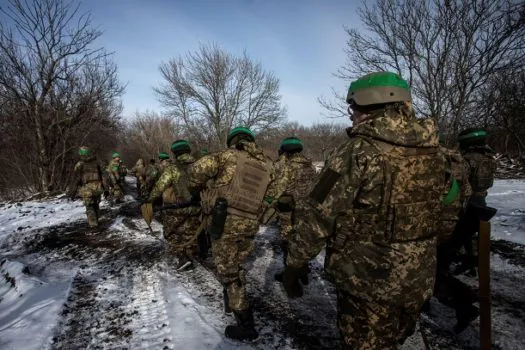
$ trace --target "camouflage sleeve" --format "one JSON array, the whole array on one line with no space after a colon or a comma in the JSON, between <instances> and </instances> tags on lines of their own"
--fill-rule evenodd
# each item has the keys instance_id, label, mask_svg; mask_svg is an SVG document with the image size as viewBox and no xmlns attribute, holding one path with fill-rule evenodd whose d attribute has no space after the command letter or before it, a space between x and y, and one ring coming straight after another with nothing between
<instances>
[{"instance_id":1,"label":"camouflage sleeve","mask_svg":"<svg viewBox=\"0 0 525 350\"><path fill-rule=\"evenodd\" d=\"M162 197L162 195L167 188L171 186L175 182L179 180L176 177L180 176L180 172L176 171L172 171L168 167L162 174L155 184L149 196L149 201L153 202L157 200Z\"/></svg>"},{"instance_id":2,"label":"camouflage sleeve","mask_svg":"<svg viewBox=\"0 0 525 350\"><path fill-rule=\"evenodd\" d=\"M266 192L265 199L266 203L270 204L270 205L274 203L276 199L280 197L284 191L286 187L287 183L287 179L283 171L284 167L277 165L279 164L274 164L271 175L270 183Z\"/></svg>"},{"instance_id":3,"label":"camouflage sleeve","mask_svg":"<svg viewBox=\"0 0 525 350\"><path fill-rule=\"evenodd\" d=\"M284 193L285 194L290 196L296 201L307 196L310 189L311 185L315 180L315 170L312 165L301 164L298 168L294 169L290 169L289 181Z\"/></svg>"},{"instance_id":4,"label":"camouflage sleeve","mask_svg":"<svg viewBox=\"0 0 525 350\"><path fill-rule=\"evenodd\" d=\"M189 166L187 172L188 176L188 180L190 191L200 190L206 185L207 181L213 178L218 174L221 164L220 158L221 152L217 153L206 155L199 159Z\"/></svg>"},{"instance_id":5,"label":"camouflage sleeve","mask_svg":"<svg viewBox=\"0 0 525 350\"><path fill-rule=\"evenodd\" d=\"M463 160L463 169L461 183L462 181L462 198L464 198L468 199L472 194L472 188L469 181L470 175L470 168L467 162Z\"/></svg>"},{"instance_id":6,"label":"camouflage sleeve","mask_svg":"<svg viewBox=\"0 0 525 350\"><path fill-rule=\"evenodd\" d=\"M316 256L325 245L327 240L334 232L336 217L348 215L348 209L352 209L353 204L358 192L362 187L373 188L383 181L382 172L382 164L375 153L369 153L364 145L365 141L360 139L352 139L333 152L311 190L307 198L298 201L296 208L296 214L299 219L296 225L296 234L291 237L289 244L289 252L287 264L294 267L304 266L310 259Z\"/></svg>"},{"instance_id":7,"label":"camouflage sleeve","mask_svg":"<svg viewBox=\"0 0 525 350\"><path fill-rule=\"evenodd\" d=\"M469 169L469 182L471 183L475 181L473 181L473 177L476 171L478 164L477 158L475 154L473 153L465 153L464 158Z\"/></svg>"}]
</instances>

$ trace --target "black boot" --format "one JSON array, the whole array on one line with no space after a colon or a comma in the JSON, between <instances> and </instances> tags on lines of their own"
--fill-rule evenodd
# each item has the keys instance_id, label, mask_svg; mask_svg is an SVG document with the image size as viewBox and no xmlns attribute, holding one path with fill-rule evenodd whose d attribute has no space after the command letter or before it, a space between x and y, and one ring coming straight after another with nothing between
<instances>
[{"instance_id":1,"label":"black boot","mask_svg":"<svg viewBox=\"0 0 525 350\"><path fill-rule=\"evenodd\" d=\"M254 322L253 313L251 309L248 309L240 311L233 311L238 325L230 325L226 327L225 332L225 336L231 339L238 340L254 340L258 337L258 333L254 327Z\"/></svg>"},{"instance_id":2,"label":"black boot","mask_svg":"<svg viewBox=\"0 0 525 350\"><path fill-rule=\"evenodd\" d=\"M224 312L227 314L231 314L232 311L230 307L229 306L229 298L227 293L227 289L225 287L223 290L223 296L224 308Z\"/></svg>"},{"instance_id":3,"label":"black boot","mask_svg":"<svg viewBox=\"0 0 525 350\"><path fill-rule=\"evenodd\" d=\"M479 316L479 309L475 306L470 304L468 305L463 305L457 308L456 311L457 324L453 327L454 333L458 334L464 331L470 324L473 321Z\"/></svg>"}]
</instances>

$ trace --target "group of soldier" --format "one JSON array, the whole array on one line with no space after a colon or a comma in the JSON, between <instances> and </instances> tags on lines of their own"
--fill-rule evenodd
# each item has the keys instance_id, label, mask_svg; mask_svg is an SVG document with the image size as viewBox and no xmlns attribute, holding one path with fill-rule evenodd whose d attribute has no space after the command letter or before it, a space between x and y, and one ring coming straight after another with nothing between
<instances>
[{"instance_id":1,"label":"group of soldier","mask_svg":"<svg viewBox=\"0 0 525 350\"><path fill-rule=\"evenodd\" d=\"M159 153L160 167L146 167L140 160L131 172L137 176L142 205L162 203L164 209L161 218L164 236L170 244L177 270L189 269L202 252L198 243L204 231L211 244L211 255L217 276L224 288L225 312L233 312L237 323L226 327L225 336L238 340L252 340L258 337L252 309L246 294L243 263L251 253L259 226L279 219L285 269L274 277L282 283L289 298L303 296L302 285L308 283L309 261L326 248L325 270L337 293L337 322L344 349L393 349L414 332L420 312L429 308L428 301L433 294L441 301L455 308L457 315L456 331L461 332L477 315L474 293L455 278L450 270L453 262L460 262L463 270L475 273L475 237L480 223L474 211L468 208L486 206L487 190L492 186L495 167L493 152L485 143L486 131L470 128L458 134L459 149L445 147L434 120L415 117L409 86L398 74L377 71L351 82L346 100L353 127L346 129L349 139L331 152L318 176L311 161L302 154L304 143L297 137L288 137L281 142L278 160L273 163L257 144L255 134L248 128L238 126L229 132L225 149L194 159L187 140L176 140L171 146L172 158L166 153ZM84 147L78 152L82 158L75 168L81 195L86 206L89 222L95 222L101 193L105 190L104 176L88 149ZM119 157L114 157L107 170L116 178L109 181L110 187L119 182Z\"/></svg>"}]
</instances>

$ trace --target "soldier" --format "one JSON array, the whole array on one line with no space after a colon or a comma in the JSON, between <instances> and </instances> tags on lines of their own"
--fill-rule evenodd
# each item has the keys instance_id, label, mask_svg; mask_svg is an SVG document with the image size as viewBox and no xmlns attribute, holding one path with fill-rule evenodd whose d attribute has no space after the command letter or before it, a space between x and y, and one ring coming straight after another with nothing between
<instances>
[{"instance_id":1,"label":"soldier","mask_svg":"<svg viewBox=\"0 0 525 350\"><path fill-rule=\"evenodd\" d=\"M122 185L124 180L121 176L121 168L120 155L117 151L112 154L112 159L108 165L106 170L109 178L110 190L112 196L116 203L121 203L124 195Z\"/></svg>"},{"instance_id":2,"label":"soldier","mask_svg":"<svg viewBox=\"0 0 525 350\"><path fill-rule=\"evenodd\" d=\"M82 146L79 150L80 161L76 164L74 169L76 181L74 192L71 197L76 196L77 189L85 204L89 228L93 228L98 226L99 208L99 204L103 193L107 196L106 185L104 182L101 168L94 155L93 155L88 147Z\"/></svg>"},{"instance_id":3,"label":"soldier","mask_svg":"<svg viewBox=\"0 0 525 350\"><path fill-rule=\"evenodd\" d=\"M477 301L477 296L471 288L453 276L450 271L450 266L459 249L454 237L458 234L456 230L460 217L465 214L465 209L472 192L469 182L469 167L459 151L455 149L445 147L443 134L440 134L440 150L445 156L447 163L447 180L451 185L442 200L444 206L438 227L437 268L434 296L444 304L455 309L457 322L453 329L457 333L462 332L479 313L477 308L472 304ZM427 301L424 311L429 311L430 305Z\"/></svg>"},{"instance_id":4,"label":"soldier","mask_svg":"<svg viewBox=\"0 0 525 350\"><path fill-rule=\"evenodd\" d=\"M306 272L307 263L326 245L325 270L337 288L338 324L345 349L394 349L414 332L421 307L426 299L432 295L436 263L436 219L440 212L440 200L445 188L444 178L445 160L438 150L438 135L435 123L430 119L415 119L408 83L396 74L388 72L370 73L350 84L347 97L353 128L348 131L350 139L331 152L317 182L307 198L296 206L297 215L303 219L297 223L297 234L291 236L286 268L283 277L283 284L290 298L302 296L302 287L298 281Z\"/></svg>"},{"instance_id":5,"label":"soldier","mask_svg":"<svg viewBox=\"0 0 525 350\"><path fill-rule=\"evenodd\" d=\"M199 225L200 208L197 206L180 209L170 209L165 211L162 220L164 237L171 244L171 250L177 259L176 270L184 270L192 267L197 249L197 243L193 238ZM189 143L185 140L177 140L171 144L171 150L174 156L174 161L168 164L163 170L159 178L148 197L147 202L154 202L162 198L163 204L174 204L184 202L188 202L192 199L189 191L188 184L187 167L196 161L191 154L191 149ZM165 161L165 153L162 152L158 157Z\"/></svg>"},{"instance_id":6,"label":"soldier","mask_svg":"<svg viewBox=\"0 0 525 350\"><path fill-rule=\"evenodd\" d=\"M237 127L230 131L227 138L227 149L201 158L192 165L189 170L190 187L196 191L205 190L201 192L201 202L206 220L211 220L211 227L215 227L213 222L220 221L221 215L215 215L218 204L227 201L227 217L222 216L223 221L222 232L212 238L212 254L218 277L224 288L225 306L225 312L233 311L238 325L228 325L225 330L226 337L238 340L253 340L259 336L254 326L253 312L249 305L244 285L245 279L242 265L252 250L254 237L258 230L260 214L265 193L271 177L271 162L266 157L261 149L255 144L255 134L249 129L242 127ZM211 209L214 205L214 216Z\"/></svg>"},{"instance_id":7,"label":"soldier","mask_svg":"<svg viewBox=\"0 0 525 350\"><path fill-rule=\"evenodd\" d=\"M141 187L143 187L145 183L145 179L146 177L145 175L146 169L143 158L139 158L136 163L134 167L129 171L129 173L137 178L137 190L140 196L141 191Z\"/></svg>"},{"instance_id":8,"label":"soldier","mask_svg":"<svg viewBox=\"0 0 525 350\"><path fill-rule=\"evenodd\" d=\"M310 159L301 154L303 147L303 143L299 138L293 137L288 137L282 141L279 150L281 154L274 165L274 176L275 180L269 186L266 196L272 198L277 209L281 228L280 232L283 241L282 246L285 266L286 265L287 247L290 234L292 234L297 218L295 214L295 203L300 199L306 196L310 185L315 177L315 170ZM282 282L282 273L275 274L275 280ZM303 283L308 283L306 274L303 278Z\"/></svg>"},{"instance_id":9,"label":"soldier","mask_svg":"<svg viewBox=\"0 0 525 350\"><path fill-rule=\"evenodd\" d=\"M160 152L158 157L159 159L159 165L157 168L160 174L166 167L172 163L172 162L168 153L164 152Z\"/></svg>"},{"instance_id":10,"label":"soldier","mask_svg":"<svg viewBox=\"0 0 525 350\"><path fill-rule=\"evenodd\" d=\"M470 171L469 182L472 188L472 195L469 202L478 206L486 207L486 198L488 191L493 185L496 168L496 162L494 158L494 152L486 143L487 132L482 129L469 128L463 131L458 135L458 139L461 153L469 165ZM480 225L479 220L475 216L467 214L463 216L460 221L458 230L460 230L455 238L460 240L459 244L463 246L466 252L466 256L463 262L456 271L459 273L468 270L468 274L472 276L476 276L477 256L477 233Z\"/></svg>"},{"instance_id":11,"label":"soldier","mask_svg":"<svg viewBox=\"0 0 525 350\"><path fill-rule=\"evenodd\" d=\"M140 192L141 198L148 198L151 191L159 178L160 174L159 166L155 163L155 159L150 159L148 166L145 169L145 180L144 189ZM159 160L165 160L170 158L168 153L164 152L159 152Z\"/></svg>"}]
</instances>

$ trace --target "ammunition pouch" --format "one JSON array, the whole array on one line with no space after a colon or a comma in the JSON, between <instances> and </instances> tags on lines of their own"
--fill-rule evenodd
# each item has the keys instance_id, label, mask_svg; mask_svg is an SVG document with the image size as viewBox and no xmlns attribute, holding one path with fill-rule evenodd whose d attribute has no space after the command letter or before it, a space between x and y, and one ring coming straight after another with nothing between
<instances>
[{"instance_id":1,"label":"ammunition pouch","mask_svg":"<svg viewBox=\"0 0 525 350\"><path fill-rule=\"evenodd\" d=\"M208 228L208 232L212 240L216 240L220 238L223 233L227 215L228 203L226 199L222 197L216 198L215 204L212 210L211 215L211 220L210 225Z\"/></svg>"}]
</instances>

